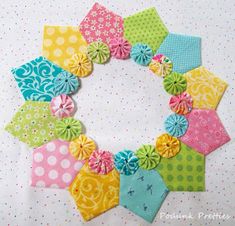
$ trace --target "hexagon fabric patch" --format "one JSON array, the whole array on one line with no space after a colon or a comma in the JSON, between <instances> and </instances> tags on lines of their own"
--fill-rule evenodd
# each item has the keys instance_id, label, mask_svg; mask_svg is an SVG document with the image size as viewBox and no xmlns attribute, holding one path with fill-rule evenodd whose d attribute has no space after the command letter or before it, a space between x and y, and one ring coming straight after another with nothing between
<instances>
[{"instance_id":1,"label":"hexagon fabric patch","mask_svg":"<svg viewBox=\"0 0 235 226\"><path fill-rule=\"evenodd\" d=\"M80 26L80 30L82 34L88 43L90 43L96 41L101 41L108 44L114 38L123 36L123 21L122 17L111 11L107 9L103 6L98 3L95 3L92 8L87 15L83 20L79 26Z\"/></svg>"},{"instance_id":2,"label":"hexagon fabric patch","mask_svg":"<svg viewBox=\"0 0 235 226\"><path fill-rule=\"evenodd\" d=\"M162 158L160 163L156 169L162 177L167 186L170 191L205 191L205 157L201 154L197 152L193 149L181 142L181 149L179 153L175 157L167 159L168 158Z\"/></svg>"},{"instance_id":3,"label":"hexagon fabric patch","mask_svg":"<svg viewBox=\"0 0 235 226\"><path fill-rule=\"evenodd\" d=\"M50 60L64 69L69 71L68 62L74 53L79 53L77 52L85 53L86 51L87 44L85 40L79 30L79 26L53 26L45 25L44 27L43 38L43 56Z\"/></svg>"},{"instance_id":4,"label":"hexagon fabric patch","mask_svg":"<svg viewBox=\"0 0 235 226\"><path fill-rule=\"evenodd\" d=\"M68 73L61 68L45 58L41 56L37 58L28 62L17 68L13 68L12 72L23 96L25 100L44 101L50 101L56 94L54 88L54 78L62 72Z\"/></svg>"},{"instance_id":5,"label":"hexagon fabric patch","mask_svg":"<svg viewBox=\"0 0 235 226\"><path fill-rule=\"evenodd\" d=\"M190 36L175 34L170 33L164 40L163 42L157 51L157 54L162 54L169 58L172 61L173 65L173 71L180 73L184 73L195 68L199 67L201 64L201 38L199 37Z\"/></svg>"},{"instance_id":6,"label":"hexagon fabric patch","mask_svg":"<svg viewBox=\"0 0 235 226\"><path fill-rule=\"evenodd\" d=\"M186 77L187 83L187 92L192 96L193 100L193 107L195 108L208 109L216 109L227 87L227 83L222 80L215 75L211 72L206 69L205 67L201 66L184 74L185 79Z\"/></svg>"},{"instance_id":7,"label":"hexagon fabric patch","mask_svg":"<svg viewBox=\"0 0 235 226\"><path fill-rule=\"evenodd\" d=\"M59 140L54 140L37 148L33 152L33 158L31 180L31 186L42 187L61 188L65 188L69 186L83 165L85 161L79 161L74 158L69 152L68 147L70 143L65 141Z\"/></svg>"},{"instance_id":8,"label":"hexagon fabric patch","mask_svg":"<svg viewBox=\"0 0 235 226\"><path fill-rule=\"evenodd\" d=\"M91 171L89 167L87 162L86 162L73 182L70 186L69 190L74 199L79 210L84 220L87 221L118 205L119 203L119 173L114 169L107 174L103 175L97 174Z\"/></svg>"},{"instance_id":9,"label":"hexagon fabric patch","mask_svg":"<svg viewBox=\"0 0 235 226\"><path fill-rule=\"evenodd\" d=\"M188 118L189 126L186 133L179 139L189 146L193 148L197 151L205 155L206 155L218 148L229 141L230 141L230 138L218 116L215 110L211 110L193 109L191 113L186 115L187 120Z\"/></svg>"},{"instance_id":10,"label":"hexagon fabric patch","mask_svg":"<svg viewBox=\"0 0 235 226\"><path fill-rule=\"evenodd\" d=\"M137 215L141 217L150 222L152 222L161 206L162 203L165 199L168 193L168 190L166 186L161 177L156 170L146 170L139 168L134 175L128 175L120 174L120 205L128 209Z\"/></svg>"},{"instance_id":11,"label":"hexagon fabric patch","mask_svg":"<svg viewBox=\"0 0 235 226\"><path fill-rule=\"evenodd\" d=\"M55 126L57 119L51 115L48 102L26 101L20 108L11 121L6 127L5 129L10 133L21 141L27 144L31 147L38 147L45 143L46 143L52 140L56 137L55 132Z\"/></svg>"},{"instance_id":12,"label":"hexagon fabric patch","mask_svg":"<svg viewBox=\"0 0 235 226\"><path fill-rule=\"evenodd\" d=\"M140 12L128 17L124 18L124 36L133 46L137 43L148 44L154 52L157 50L167 35L168 31L158 14L155 8L150 8L148 9Z\"/></svg>"}]
</instances>

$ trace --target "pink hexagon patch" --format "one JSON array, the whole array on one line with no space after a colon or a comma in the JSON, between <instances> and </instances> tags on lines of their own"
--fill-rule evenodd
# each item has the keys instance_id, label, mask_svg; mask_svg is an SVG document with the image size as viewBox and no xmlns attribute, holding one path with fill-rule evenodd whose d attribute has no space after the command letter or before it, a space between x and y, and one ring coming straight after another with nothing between
<instances>
[{"instance_id":1,"label":"pink hexagon patch","mask_svg":"<svg viewBox=\"0 0 235 226\"><path fill-rule=\"evenodd\" d=\"M185 116L188 120L189 126L186 133L179 139L183 142L197 151L205 155L206 155L218 148L229 141L230 141L230 138L218 116L215 110L211 110L193 109L192 112Z\"/></svg>"},{"instance_id":2,"label":"pink hexagon patch","mask_svg":"<svg viewBox=\"0 0 235 226\"><path fill-rule=\"evenodd\" d=\"M69 142L64 141L60 140L54 140L42 146L35 149L33 153L32 174L32 179L31 186L42 187L61 188L65 188L69 186L85 162L83 161L76 160L68 151Z\"/></svg>"},{"instance_id":3,"label":"pink hexagon patch","mask_svg":"<svg viewBox=\"0 0 235 226\"><path fill-rule=\"evenodd\" d=\"M123 21L122 17L105 8L105 7L97 3L95 3L92 8L87 15L83 20L79 26L80 27L80 31L88 43L90 43L94 41L101 41L106 43L109 44L110 40L116 37L122 37L123 35Z\"/></svg>"}]
</instances>

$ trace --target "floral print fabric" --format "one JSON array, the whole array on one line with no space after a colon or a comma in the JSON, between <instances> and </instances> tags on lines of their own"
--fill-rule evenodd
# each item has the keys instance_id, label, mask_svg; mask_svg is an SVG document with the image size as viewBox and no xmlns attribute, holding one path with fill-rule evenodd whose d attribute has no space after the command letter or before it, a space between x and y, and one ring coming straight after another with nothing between
<instances>
[{"instance_id":1,"label":"floral print fabric","mask_svg":"<svg viewBox=\"0 0 235 226\"><path fill-rule=\"evenodd\" d=\"M82 34L88 43L90 43L96 41L100 41L109 44L110 40L116 37L122 37L123 35L123 18L118 15L107 9L103 6L97 3L95 3L92 8L84 19L79 26Z\"/></svg>"},{"instance_id":2,"label":"floral print fabric","mask_svg":"<svg viewBox=\"0 0 235 226\"><path fill-rule=\"evenodd\" d=\"M57 121L56 117L53 117L50 112L49 103L45 102L26 101L23 105L15 115L10 123L6 126L6 130L21 141L28 144L31 147L38 147L43 144L48 142L56 137L55 132L55 125Z\"/></svg>"}]
</instances>

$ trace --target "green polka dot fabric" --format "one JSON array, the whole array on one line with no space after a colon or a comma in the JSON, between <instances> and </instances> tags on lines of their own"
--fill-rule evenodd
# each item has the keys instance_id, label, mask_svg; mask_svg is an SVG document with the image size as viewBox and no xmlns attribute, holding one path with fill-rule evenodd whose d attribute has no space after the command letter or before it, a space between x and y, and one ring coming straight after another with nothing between
<instances>
[{"instance_id":1,"label":"green polka dot fabric","mask_svg":"<svg viewBox=\"0 0 235 226\"><path fill-rule=\"evenodd\" d=\"M168 31L166 27L159 16L155 8L150 8L148 9L143 11L135 14L126 18L124 18L124 37L133 45L137 44L135 43L140 43L147 44L151 47L154 52L157 50L165 38L168 34Z\"/></svg>"},{"instance_id":2,"label":"green polka dot fabric","mask_svg":"<svg viewBox=\"0 0 235 226\"><path fill-rule=\"evenodd\" d=\"M51 115L49 107L49 102L26 101L15 115L10 123L6 126L6 130L21 141L28 144L31 147L38 147L45 143L46 143L56 138L55 131L55 126L57 119Z\"/></svg>"},{"instance_id":3,"label":"green polka dot fabric","mask_svg":"<svg viewBox=\"0 0 235 226\"><path fill-rule=\"evenodd\" d=\"M162 158L160 163L156 169L162 177L167 186L170 191L205 191L205 157L201 154L197 152L183 143L181 143L181 151L175 157L167 159L168 158Z\"/></svg>"}]
</instances>

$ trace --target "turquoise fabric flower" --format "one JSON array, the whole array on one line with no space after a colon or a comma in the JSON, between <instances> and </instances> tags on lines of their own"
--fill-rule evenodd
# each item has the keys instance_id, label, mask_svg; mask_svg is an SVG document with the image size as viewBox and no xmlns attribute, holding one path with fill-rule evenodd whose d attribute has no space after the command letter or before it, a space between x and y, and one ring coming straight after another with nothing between
<instances>
[{"instance_id":1,"label":"turquoise fabric flower","mask_svg":"<svg viewBox=\"0 0 235 226\"><path fill-rule=\"evenodd\" d=\"M156 170L146 170L139 168L134 175L127 176L122 174L120 176L120 205L128 209L137 215L143 218L149 222L153 222L156 215L167 195L169 191L164 182L162 178Z\"/></svg>"},{"instance_id":2,"label":"turquoise fabric flower","mask_svg":"<svg viewBox=\"0 0 235 226\"><path fill-rule=\"evenodd\" d=\"M185 116L176 114L170 114L172 115L168 116L164 123L165 129L170 135L176 137L180 137L184 135L187 130L188 126L188 121Z\"/></svg>"},{"instance_id":3,"label":"turquoise fabric flower","mask_svg":"<svg viewBox=\"0 0 235 226\"><path fill-rule=\"evenodd\" d=\"M136 63L145 66L147 66L150 62L153 56L153 53L151 49L148 45L139 43L138 43L132 47L130 56Z\"/></svg>"},{"instance_id":4,"label":"turquoise fabric flower","mask_svg":"<svg viewBox=\"0 0 235 226\"><path fill-rule=\"evenodd\" d=\"M68 94L75 93L80 85L80 84L77 77L70 73L66 71L63 71L55 78L54 83L55 91L56 95L64 94Z\"/></svg>"},{"instance_id":5,"label":"turquoise fabric flower","mask_svg":"<svg viewBox=\"0 0 235 226\"><path fill-rule=\"evenodd\" d=\"M139 168L138 159L132 151L128 150L124 150L124 151L119 152L115 155L114 159L114 163L116 168L121 174L130 175L134 174L137 170Z\"/></svg>"}]
</instances>

